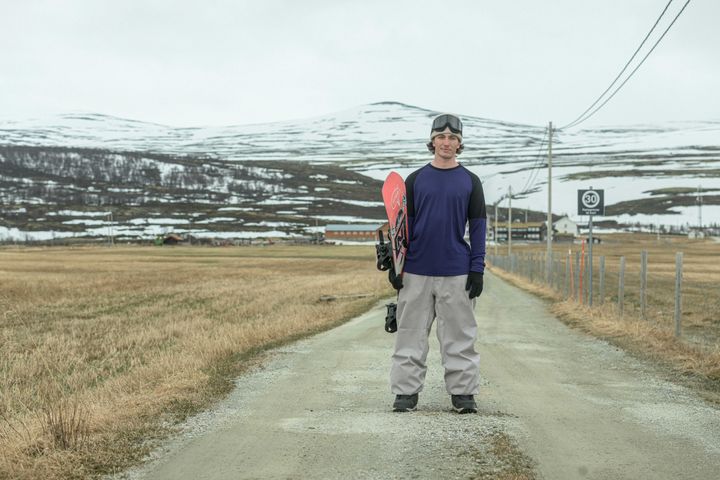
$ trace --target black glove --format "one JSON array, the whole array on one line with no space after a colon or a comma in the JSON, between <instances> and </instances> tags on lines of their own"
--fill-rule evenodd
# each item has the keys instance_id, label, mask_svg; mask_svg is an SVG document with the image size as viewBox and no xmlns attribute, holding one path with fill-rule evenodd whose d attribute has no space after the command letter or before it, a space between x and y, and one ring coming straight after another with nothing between
<instances>
[{"instance_id":1,"label":"black glove","mask_svg":"<svg viewBox=\"0 0 720 480\"><path fill-rule=\"evenodd\" d=\"M388 277L389 281L395 290L399 290L403 288L402 274L396 276L394 265L392 265L388 272Z\"/></svg>"},{"instance_id":2,"label":"black glove","mask_svg":"<svg viewBox=\"0 0 720 480\"><path fill-rule=\"evenodd\" d=\"M469 291L469 298L471 299L480 296L483 290L483 273L470 271L472 272L469 272L465 289Z\"/></svg>"}]
</instances>

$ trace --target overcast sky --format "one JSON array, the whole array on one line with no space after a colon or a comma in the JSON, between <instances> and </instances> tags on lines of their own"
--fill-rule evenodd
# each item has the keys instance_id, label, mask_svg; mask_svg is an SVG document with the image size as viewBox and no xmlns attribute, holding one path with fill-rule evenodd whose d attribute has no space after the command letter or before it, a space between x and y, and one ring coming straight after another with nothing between
<instances>
[{"instance_id":1,"label":"overcast sky","mask_svg":"<svg viewBox=\"0 0 720 480\"><path fill-rule=\"evenodd\" d=\"M238 0L234 1L84 0L0 0L0 41L3 61L0 70L0 118L9 119L68 112L95 112L177 126L243 124L313 117L373 102L394 100L431 109L524 123L562 125L574 119L605 89L629 58L664 7L668 0L455 0L447 2L416 0ZM676 120L720 120L720 27L720 1L693 0L663 41L621 92L584 126ZM666 26L685 1L675 0L661 26Z\"/></svg>"}]
</instances>

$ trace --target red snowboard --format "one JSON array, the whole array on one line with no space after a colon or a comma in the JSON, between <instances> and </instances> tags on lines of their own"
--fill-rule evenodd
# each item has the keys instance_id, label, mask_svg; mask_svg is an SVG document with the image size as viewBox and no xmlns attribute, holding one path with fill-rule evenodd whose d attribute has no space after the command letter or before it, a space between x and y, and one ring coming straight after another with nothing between
<instances>
[{"instance_id":1,"label":"red snowboard","mask_svg":"<svg viewBox=\"0 0 720 480\"><path fill-rule=\"evenodd\" d=\"M389 233L393 262L396 274L399 275L402 273L407 251L408 241L407 206L406 191L404 181L400 175L393 171L387 176L382 189L382 194L389 222Z\"/></svg>"}]
</instances>

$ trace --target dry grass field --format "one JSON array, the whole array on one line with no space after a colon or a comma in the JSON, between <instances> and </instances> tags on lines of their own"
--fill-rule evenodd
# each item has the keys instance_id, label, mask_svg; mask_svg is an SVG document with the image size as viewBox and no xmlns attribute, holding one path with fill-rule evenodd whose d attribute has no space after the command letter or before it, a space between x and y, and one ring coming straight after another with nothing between
<instances>
[{"instance_id":1,"label":"dry grass field","mask_svg":"<svg viewBox=\"0 0 720 480\"><path fill-rule=\"evenodd\" d=\"M392 292L384 275L376 270L373 247L297 246L229 248L145 247L94 247L67 249L0 249L0 479L54 479L87 478L122 469L141 458L152 446L152 439L166 435L177 421L211 404L232 387L232 378L254 362L263 349L335 326L361 312ZM319 301L322 295L348 296L334 301Z\"/></svg>"},{"instance_id":2,"label":"dry grass field","mask_svg":"<svg viewBox=\"0 0 720 480\"><path fill-rule=\"evenodd\" d=\"M592 308L563 298L562 293L544 286L538 278L534 283L515 275L498 272L501 276L554 301L553 310L571 323L604 337L619 340L627 346L668 363L684 374L696 375L709 381L715 390L720 384L720 244L712 240L689 240L683 237L660 237L638 234L600 235L602 243L593 247L594 267L594 304ZM675 252L683 252L682 313L682 331L680 340L674 337ZM646 319L640 319L640 258L642 249L648 252L647 302ZM621 255L626 259L624 314L618 315L618 272ZM598 293L600 256L606 256L605 297L601 303ZM545 252L545 245L513 245L513 253L524 254L532 253L541 254ZM580 245L554 245L554 257L564 259L570 249L573 255L580 249ZM500 256L507 253L502 246L497 249Z\"/></svg>"}]
</instances>

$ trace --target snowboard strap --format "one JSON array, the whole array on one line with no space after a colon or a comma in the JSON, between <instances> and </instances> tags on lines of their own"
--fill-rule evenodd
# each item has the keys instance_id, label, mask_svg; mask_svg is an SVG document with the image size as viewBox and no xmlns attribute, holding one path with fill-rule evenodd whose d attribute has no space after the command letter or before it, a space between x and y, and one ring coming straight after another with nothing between
<instances>
[{"instance_id":1,"label":"snowboard strap","mask_svg":"<svg viewBox=\"0 0 720 480\"><path fill-rule=\"evenodd\" d=\"M390 243L385 243L382 230L379 230L379 243L376 244L376 249L377 265L378 270L385 271L389 269L392 265L392 252Z\"/></svg>"}]
</instances>

